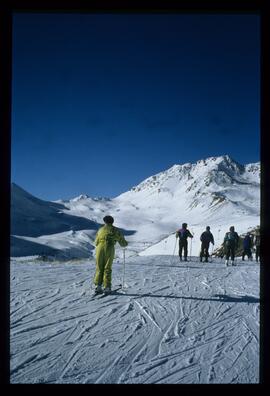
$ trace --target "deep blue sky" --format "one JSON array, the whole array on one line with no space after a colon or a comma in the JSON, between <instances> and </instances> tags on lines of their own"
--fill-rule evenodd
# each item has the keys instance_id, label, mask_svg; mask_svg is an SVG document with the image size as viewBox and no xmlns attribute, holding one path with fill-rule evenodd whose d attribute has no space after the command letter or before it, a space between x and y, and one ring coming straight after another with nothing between
<instances>
[{"instance_id":1,"label":"deep blue sky","mask_svg":"<svg viewBox=\"0 0 270 396\"><path fill-rule=\"evenodd\" d=\"M92 196L113 197L129 189L151 175L167 169L173 165L196 161L203 158L228 154L242 164L260 161L260 85L260 18L256 15L199 14L195 15L171 14L15 14L13 22L13 99L12 122L12 181L38 197L51 200L72 198L82 193Z\"/></svg>"}]
</instances>

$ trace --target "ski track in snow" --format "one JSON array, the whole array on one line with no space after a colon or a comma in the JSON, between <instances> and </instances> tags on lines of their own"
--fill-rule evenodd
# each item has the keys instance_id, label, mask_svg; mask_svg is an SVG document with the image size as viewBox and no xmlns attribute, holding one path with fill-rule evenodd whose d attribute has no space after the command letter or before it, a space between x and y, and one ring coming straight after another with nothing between
<instances>
[{"instance_id":1,"label":"ski track in snow","mask_svg":"<svg viewBox=\"0 0 270 396\"><path fill-rule=\"evenodd\" d=\"M157 383L203 384L220 383L259 383L259 265L254 262L241 262L235 267L226 267L218 260L205 264L199 263L196 258L186 263L179 263L177 257L165 256L131 257L126 264L126 289L123 294L111 295L101 299L91 297L94 261L76 264L20 263L15 261L11 263L11 342L11 383ZM122 280L122 263L113 263L113 283L116 287Z\"/></svg>"}]
</instances>

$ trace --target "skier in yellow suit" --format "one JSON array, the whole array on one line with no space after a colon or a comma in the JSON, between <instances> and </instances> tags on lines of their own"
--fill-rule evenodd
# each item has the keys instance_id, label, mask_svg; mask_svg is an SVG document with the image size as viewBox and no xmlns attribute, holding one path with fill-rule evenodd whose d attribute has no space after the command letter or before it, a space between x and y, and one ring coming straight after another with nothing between
<instances>
[{"instance_id":1,"label":"skier in yellow suit","mask_svg":"<svg viewBox=\"0 0 270 396\"><path fill-rule=\"evenodd\" d=\"M105 216L103 219L105 225L101 227L98 231L95 239L96 253L96 270L94 278L95 289L95 293L103 293L102 286L104 287L104 293L110 293L111 291L112 265L115 253L115 243L118 242L122 247L126 247L128 243L118 228L114 227L113 224L114 220L112 216Z\"/></svg>"}]
</instances>

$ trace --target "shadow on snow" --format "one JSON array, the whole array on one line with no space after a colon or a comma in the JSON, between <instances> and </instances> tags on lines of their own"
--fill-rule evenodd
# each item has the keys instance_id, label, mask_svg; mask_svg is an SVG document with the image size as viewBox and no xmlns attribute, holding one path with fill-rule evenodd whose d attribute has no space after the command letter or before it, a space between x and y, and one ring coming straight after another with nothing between
<instances>
[{"instance_id":1,"label":"shadow on snow","mask_svg":"<svg viewBox=\"0 0 270 396\"><path fill-rule=\"evenodd\" d=\"M191 297L172 295L165 295L157 294L145 293L141 294L135 293L117 293L117 295L123 296L140 297L138 298L147 297L161 298L182 299L191 300L204 301L208 301L229 302L235 302L240 303L238 302L247 303L259 303L260 299L256 297L252 296L245 295L239 296L232 296L220 294L216 294L209 298L197 297Z\"/></svg>"}]
</instances>

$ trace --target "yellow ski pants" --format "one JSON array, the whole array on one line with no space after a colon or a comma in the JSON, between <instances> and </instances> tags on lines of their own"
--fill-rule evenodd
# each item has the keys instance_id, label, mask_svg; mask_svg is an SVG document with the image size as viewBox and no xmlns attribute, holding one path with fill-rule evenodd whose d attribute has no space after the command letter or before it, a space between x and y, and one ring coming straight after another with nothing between
<instances>
[{"instance_id":1,"label":"yellow ski pants","mask_svg":"<svg viewBox=\"0 0 270 396\"><path fill-rule=\"evenodd\" d=\"M106 242L102 242L97 245L96 251L96 270L94 280L94 285L103 285L104 288L111 287L112 275L112 265L114 257L115 251L114 245Z\"/></svg>"}]
</instances>

